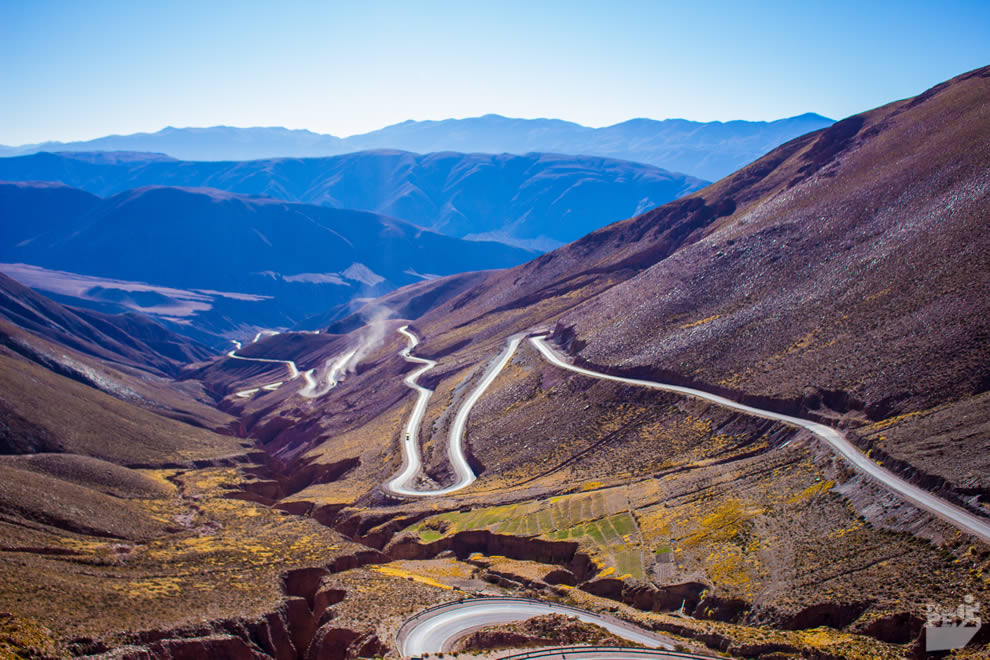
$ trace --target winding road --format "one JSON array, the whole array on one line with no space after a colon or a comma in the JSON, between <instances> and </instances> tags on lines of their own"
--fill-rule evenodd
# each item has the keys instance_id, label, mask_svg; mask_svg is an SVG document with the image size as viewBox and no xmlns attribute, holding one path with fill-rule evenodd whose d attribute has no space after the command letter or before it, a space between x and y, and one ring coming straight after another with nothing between
<instances>
[{"instance_id":1,"label":"winding road","mask_svg":"<svg viewBox=\"0 0 990 660\"><path fill-rule=\"evenodd\" d=\"M300 373L295 363L290 360L280 360L274 359L245 357L237 355L236 351L242 349L241 341L231 340L236 347L225 355L229 358L246 361L283 364L289 369L289 378L286 380L292 380L299 377ZM285 381L279 381L273 383L249 389L236 392L235 396L242 398L248 398L252 396L260 390L273 391L279 388ZM264 335L272 336L280 334L278 331L259 331L250 343L255 343Z\"/></svg>"},{"instance_id":2,"label":"winding road","mask_svg":"<svg viewBox=\"0 0 990 660\"><path fill-rule=\"evenodd\" d=\"M529 340L545 359L556 366L587 376L632 385L646 387L705 400L750 415L778 421L810 431L825 442L854 468L873 479L903 499L940 518L961 530L978 537L985 542L990 542L990 524L977 516L902 479L873 461L846 439L842 432L822 424L745 405L724 397L685 387L610 375L576 366L566 361L547 344L543 336L534 336Z\"/></svg>"},{"instance_id":3,"label":"winding road","mask_svg":"<svg viewBox=\"0 0 990 660\"><path fill-rule=\"evenodd\" d=\"M616 376L573 365L552 349L543 335L530 337L530 341L542 357L555 366L589 377L658 390L700 399L753 416L769 419L807 430L822 440L855 469L872 479L906 501L938 517L959 529L990 543L990 523L976 515L904 480L873 461L850 442L841 431L819 423L746 405L721 396L691 388L645 380ZM386 485L392 492L407 496L433 496L446 495L464 488L477 480L464 455L464 434L468 417L473 407L508 362L524 335L513 335L497 360L490 365L482 381L460 407L451 428L448 453L458 478L454 485L438 490L419 490L409 485L421 469L418 439L418 432L432 391L417 384L417 378L435 366L434 361L412 356L411 352L420 341L404 326L398 330L408 338L409 345L400 352L406 360L424 365L405 378L406 385L418 392L418 399L406 427L406 435L403 443L404 469Z\"/></svg>"},{"instance_id":4,"label":"winding road","mask_svg":"<svg viewBox=\"0 0 990 660\"><path fill-rule=\"evenodd\" d=\"M404 623L396 634L397 648L403 656L412 656L449 651L452 643L465 634L481 626L498 625L548 614L562 614L576 617L585 622L599 625L623 639L654 648L673 649L672 645L659 637L636 626L615 618L568 606L550 602L519 598L483 597L447 603L421 612Z\"/></svg>"},{"instance_id":5,"label":"winding road","mask_svg":"<svg viewBox=\"0 0 990 660\"><path fill-rule=\"evenodd\" d=\"M230 340L236 348L226 354L229 358L248 361L283 364L289 369L289 375L286 380L275 382L257 387L236 392L235 396L242 398L249 398L261 390L270 391L276 390L289 380L302 377L304 384L297 393L305 398L317 398L326 394L339 383L339 375L354 355L356 350L346 352L335 358L331 364L326 383L321 386L316 376L316 368L300 372L295 362L291 360L246 357L237 355L236 351L242 349L242 342L235 340ZM278 331L264 330L257 333L250 343L255 343L263 336L271 336L282 334ZM298 331L310 334L319 334L319 331Z\"/></svg>"},{"instance_id":6,"label":"winding road","mask_svg":"<svg viewBox=\"0 0 990 660\"><path fill-rule=\"evenodd\" d=\"M596 652L589 647L564 649L542 653L538 657L562 657L566 654L616 658L636 657L701 658L707 657L669 651L672 647L656 635L615 618L550 602L513 598L478 598L449 603L421 612L404 623L396 635L397 648L404 657L449 651L454 640L481 626L495 625L551 613L563 613L600 626L629 641L665 650L613 650ZM823 424L746 405L721 396L686 387L607 374L571 364L548 344L543 335L529 337L531 344L547 362L557 367L588 377L663 391L699 399L750 415L780 422L809 431L822 440L853 467L905 500L985 542L990 542L990 523L904 480L874 462L848 441L842 432ZM464 489L477 479L465 456L464 439L468 418L474 406L509 362L525 335L512 335L497 358L489 364L480 382L460 406L451 425L448 441L448 456L457 479L453 485L437 490L418 489L412 484L422 469L419 445L419 430L433 391L417 383L419 378L437 365L436 361L411 355L420 340L406 325L398 329L409 344L399 352L405 360L421 366L404 377L404 383L418 395L405 427L402 470L384 486L394 494L409 497L443 496ZM338 357L330 369L327 389L319 388L312 369L301 374L305 383L299 394L310 397L325 393L336 384L338 371L352 358L353 352ZM284 364L288 367L290 380L301 375L293 361L242 357L235 354L242 344L234 341L236 348L226 355L235 359ZM237 393L237 396L249 396L261 389L277 389L283 381Z\"/></svg>"},{"instance_id":7,"label":"winding road","mask_svg":"<svg viewBox=\"0 0 990 660\"><path fill-rule=\"evenodd\" d=\"M413 481L422 469L418 437L420 428L432 391L418 384L417 379L437 365L435 361L410 355L420 341L405 325L397 330L407 338L408 346L399 352L407 361L423 365L404 378L404 383L417 392L417 399L406 425L403 446L403 468L397 476L387 483L388 490L399 495L413 497L446 495L461 490L475 481L476 477L467 460L464 450L464 436L468 417L473 407L509 361L525 335L516 335L509 339L504 350L488 368L481 381L463 403L456 414L449 433L448 455L457 478L454 484L446 488L433 490L420 490L412 486Z\"/></svg>"},{"instance_id":8,"label":"winding road","mask_svg":"<svg viewBox=\"0 0 990 660\"><path fill-rule=\"evenodd\" d=\"M746 405L721 396L691 388L645 380L616 376L573 365L550 347L543 335L530 336L530 341L542 357L555 366L589 377L673 393L704 400L745 414L777 421L809 431L822 440L853 467L906 501L938 517L959 529L990 543L990 523L974 514L902 479L873 461L850 442L841 431L823 424ZM419 431L432 391L418 384L418 378L436 366L435 361L411 355L420 341L405 324L397 331L407 338L408 345L399 352L404 359L422 366L404 377L404 383L417 393L417 399L406 425L403 447L403 470L385 485L392 493L409 497L442 496L464 489L477 479L465 456L464 439L468 418L474 406L511 359L525 335L519 334L511 336L502 352L488 367L480 382L458 409L449 433L448 455L457 479L453 485L441 489L429 490L417 489L412 484L422 468L419 446ZM242 347L240 342L234 341L235 349L226 354L233 359L287 365L290 381L302 375L305 383L299 394L310 398L323 395L337 384L338 373L353 356L353 351L339 356L331 366L326 387L320 388L311 369L301 374L293 361L239 356L235 352ZM280 381L235 393L239 397L250 397L260 390L276 390L287 381ZM274 331L261 331L251 341L256 343L262 336L280 334Z\"/></svg>"},{"instance_id":9,"label":"winding road","mask_svg":"<svg viewBox=\"0 0 990 660\"><path fill-rule=\"evenodd\" d=\"M502 624L551 613L563 613L600 626L625 639L652 647L673 648L655 635L622 621L590 612L548 602L511 598L479 598L449 603L423 611L405 622L396 634L396 645L403 657L447 652L457 639L481 626ZM990 542L990 523L902 479L875 463L848 441L842 432L819 423L742 404L727 398L691 388L606 374L571 364L549 346L543 336L531 336L530 342L544 359L555 366L589 377L678 394L703 400L750 415L781 422L809 431L822 440L853 467L905 500L986 542ZM459 479L455 484L442 490L420 491L408 485L421 468L417 435L431 392L417 383L417 378L435 366L436 362L410 355L419 341L405 326L400 329L410 343L401 353L406 360L423 365L405 378L405 384L419 392L416 405L408 421L404 452L404 470L387 485L394 492L405 495L427 496L448 494L470 485L476 478L464 458L463 447L464 429L471 409L508 362L523 336L512 337L498 360L490 366L483 380L458 410L450 436L450 455ZM568 653L572 656L619 659L636 657L701 658L707 657L661 650L603 650L576 647L536 653L535 657L564 659Z\"/></svg>"}]
</instances>

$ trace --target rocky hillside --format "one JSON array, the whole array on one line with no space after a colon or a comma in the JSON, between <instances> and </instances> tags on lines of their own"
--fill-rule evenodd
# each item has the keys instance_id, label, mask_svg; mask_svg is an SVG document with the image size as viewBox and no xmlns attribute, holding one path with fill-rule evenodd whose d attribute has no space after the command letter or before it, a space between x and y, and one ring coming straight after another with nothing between
<instances>
[{"instance_id":1,"label":"rocky hillside","mask_svg":"<svg viewBox=\"0 0 990 660\"><path fill-rule=\"evenodd\" d=\"M914 99L890 104L789 142L746 168L698 193L599 231L518 267L470 279L432 281L428 309L404 308L422 342L415 352L439 362L422 383L434 390L423 423L424 480L440 486L453 482L445 448L454 413L510 334L545 330L574 359L597 369L687 384L841 427L876 460L929 490L979 513L987 508L986 400L988 248L984 220L989 158L986 134L990 68L958 77ZM524 343L472 413L467 438L477 483L435 505L399 507L378 485L400 469L403 426L412 404L394 320L378 349L324 399L302 403L284 391L234 405L252 420L248 431L292 471L352 459L353 468L331 485L313 484L282 501L327 515L332 524L398 559L427 561L444 553L498 555L517 562L497 571L508 583L548 588L562 583L645 610L681 609L696 619L730 623L736 640L768 639L802 654L819 641L840 657L894 657L918 646L926 601L985 591L990 549L866 480L806 434L709 405L562 372ZM354 316L333 323L339 333L360 325ZM827 626L819 638L784 633ZM401 290L392 296L400 304L417 296Z\"/></svg>"},{"instance_id":2,"label":"rocky hillside","mask_svg":"<svg viewBox=\"0 0 990 660\"><path fill-rule=\"evenodd\" d=\"M423 317L424 327L449 328L460 337L541 325L557 328L558 337L578 359L607 368L656 375L738 395L768 399L791 411L827 406L839 413L857 410L874 422L909 414L913 424L934 413L946 445L935 448L883 445L922 472L933 471L965 488L987 488L987 465L971 460L986 453L979 434L965 438L949 430L946 408L983 395L989 384L986 374L990 330L984 308L990 289L990 239L985 229L990 151L986 134L990 70L981 68L916 97L849 118L825 130L798 138L705 190L634 219L612 225L513 270L502 272Z\"/></svg>"}]
</instances>

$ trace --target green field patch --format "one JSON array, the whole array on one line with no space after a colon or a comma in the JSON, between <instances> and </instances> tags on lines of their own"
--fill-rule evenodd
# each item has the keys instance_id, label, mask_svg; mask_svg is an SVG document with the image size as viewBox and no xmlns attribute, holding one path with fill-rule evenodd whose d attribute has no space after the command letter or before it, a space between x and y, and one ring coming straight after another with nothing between
<instances>
[{"instance_id":1,"label":"green field patch","mask_svg":"<svg viewBox=\"0 0 990 660\"><path fill-rule=\"evenodd\" d=\"M603 534L599 525L593 523L586 526L587 535L595 541L599 545L606 545L605 535Z\"/></svg>"},{"instance_id":2,"label":"green field patch","mask_svg":"<svg viewBox=\"0 0 990 660\"><path fill-rule=\"evenodd\" d=\"M598 519L606 515L605 496L603 492L599 491L593 494L590 499L591 501L591 519Z\"/></svg>"},{"instance_id":3,"label":"green field patch","mask_svg":"<svg viewBox=\"0 0 990 660\"><path fill-rule=\"evenodd\" d=\"M497 507L486 511L480 518L472 522L470 529L475 529L486 528L491 526L500 525L511 519L513 511L517 507Z\"/></svg>"},{"instance_id":4,"label":"green field patch","mask_svg":"<svg viewBox=\"0 0 990 660\"><path fill-rule=\"evenodd\" d=\"M443 534L437 531L432 530L428 529L424 529L419 532L420 538L424 541L429 543L438 540L444 536Z\"/></svg>"},{"instance_id":5,"label":"green field patch","mask_svg":"<svg viewBox=\"0 0 990 660\"><path fill-rule=\"evenodd\" d=\"M545 500L533 500L522 503L443 513L424 519L406 529L418 535L423 542L431 542L461 531L488 529L501 534L521 536L541 536L550 540L576 542L588 553L592 555L603 570L611 568L615 577L630 575L636 578L644 578L641 541L635 518L626 508L628 501L626 491L620 487L590 492L558 496ZM655 549L658 554L670 551L669 546Z\"/></svg>"},{"instance_id":6,"label":"green field patch","mask_svg":"<svg viewBox=\"0 0 990 660\"><path fill-rule=\"evenodd\" d=\"M612 517L606 517L598 521L598 525L601 530L604 537L609 545L620 545L624 546L625 542L622 536L617 530L613 522Z\"/></svg>"},{"instance_id":7,"label":"green field patch","mask_svg":"<svg viewBox=\"0 0 990 660\"><path fill-rule=\"evenodd\" d=\"M519 529L522 519L518 518L512 518L500 527L500 532L505 534L514 535L519 533Z\"/></svg>"},{"instance_id":8,"label":"green field patch","mask_svg":"<svg viewBox=\"0 0 990 660\"><path fill-rule=\"evenodd\" d=\"M548 507L541 510L538 515L539 526L542 533L549 533L555 529L551 513L551 508Z\"/></svg>"},{"instance_id":9,"label":"green field patch","mask_svg":"<svg viewBox=\"0 0 990 660\"><path fill-rule=\"evenodd\" d=\"M577 507L575 518L575 522L593 519L592 512L591 498L586 497L575 503Z\"/></svg>"},{"instance_id":10,"label":"green field patch","mask_svg":"<svg viewBox=\"0 0 990 660\"><path fill-rule=\"evenodd\" d=\"M612 522L619 534L623 536L623 537L638 533L638 529L634 519L629 512L623 512L611 517Z\"/></svg>"},{"instance_id":11,"label":"green field patch","mask_svg":"<svg viewBox=\"0 0 990 660\"><path fill-rule=\"evenodd\" d=\"M639 550L629 550L617 553L614 556L616 572L619 577L629 575L637 579L645 579L645 572L643 568L642 559Z\"/></svg>"}]
</instances>

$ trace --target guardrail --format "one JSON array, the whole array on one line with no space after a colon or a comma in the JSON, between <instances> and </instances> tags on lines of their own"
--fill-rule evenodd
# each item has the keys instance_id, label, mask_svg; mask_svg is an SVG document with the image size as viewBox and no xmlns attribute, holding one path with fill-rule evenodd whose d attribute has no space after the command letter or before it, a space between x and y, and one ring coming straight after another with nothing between
<instances>
[{"instance_id":1,"label":"guardrail","mask_svg":"<svg viewBox=\"0 0 990 660\"><path fill-rule=\"evenodd\" d=\"M658 649L651 649L635 647L595 646L568 646L542 649L500 657L499 660L526 660L534 658L553 657L567 655L579 656L588 654L617 653L637 655L655 658L681 658L695 660L702 658L709 658L713 656L702 656L694 654Z\"/></svg>"}]
</instances>

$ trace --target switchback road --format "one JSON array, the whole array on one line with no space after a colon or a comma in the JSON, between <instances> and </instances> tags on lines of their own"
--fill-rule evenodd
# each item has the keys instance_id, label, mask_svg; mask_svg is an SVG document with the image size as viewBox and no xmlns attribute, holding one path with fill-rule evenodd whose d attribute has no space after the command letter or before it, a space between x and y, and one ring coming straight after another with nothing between
<instances>
[{"instance_id":1,"label":"switchback road","mask_svg":"<svg viewBox=\"0 0 990 660\"><path fill-rule=\"evenodd\" d=\"M467 420L473 407L509 361L522 340L523 335L514 336L509 339L504 350L488 368L481 381L461 405L451 426L448 442L448 455L457 478L454 484L446 488L434 490L421 490L410 485L422 468L418 439L419 431L432 391L418 384L417 379L435 366L437 362L411 355L419 340L405 325L398 329L407 339L409 345L399 352L405 360L423 365L405 377L404 381L406 385L417 392L417 399L406 425L403 443L403 470L387 484L387 488L394 493L405 496L437 496L449 494L463 489L475 481L476 477L467 460L464 450L464 437Z\"/></svg>"}]
</instances>

